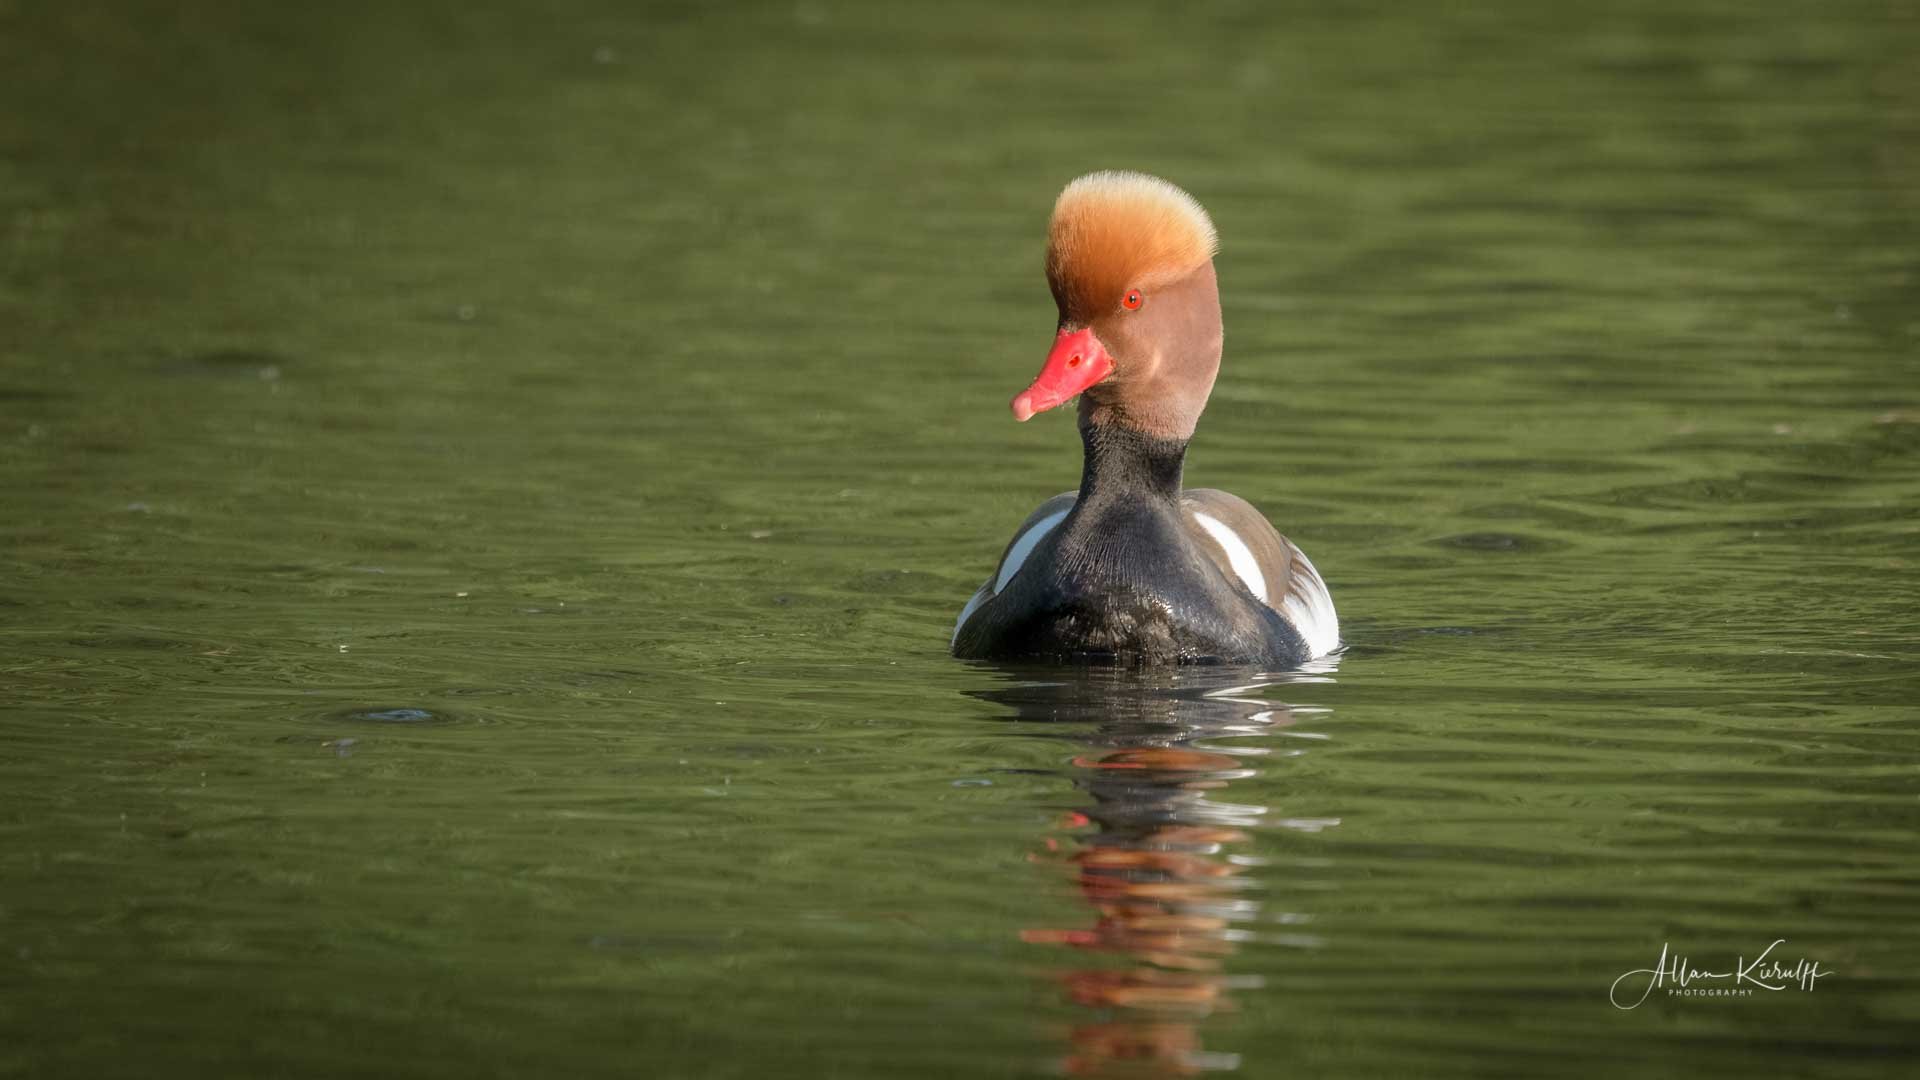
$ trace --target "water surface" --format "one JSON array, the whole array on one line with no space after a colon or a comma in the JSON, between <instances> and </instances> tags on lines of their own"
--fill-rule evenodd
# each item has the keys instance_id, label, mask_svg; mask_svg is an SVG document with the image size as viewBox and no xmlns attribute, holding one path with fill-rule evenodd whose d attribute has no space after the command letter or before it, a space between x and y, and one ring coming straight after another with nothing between
<instances>
[{"instance_id":1,"label":"water surface","mask_svg":"<svg viewBox=\"0 0 1920 1080\"><path fill-rule=\"evenodd\" d=\"M1102 1075L1899 1075L1920 1051L1920 583L1920 15L1910 3L1530 5L1409 14L1392 5L1221 5L1202 14L1123 4L1063 17L1004 7L340 5L313 10L15 0L0 19L0 1075L823 1076ZM1072 175L1116 165L1158 172L1193 190L1217 219L1228 353L1187 477L1250 498L1311 553L1340 603L1348 651L1313 673L1010 671L946 658L951 620L1029 508L1076 481L1078 445L1062 415L1015 426L1004 403L1039 368L1054 316L1037 264L1050 197ZM1610 1005L1608 987L1671 949L1716 972L1772 943L1828 972L1812 989Z\"/></svg>"}]
</instances>

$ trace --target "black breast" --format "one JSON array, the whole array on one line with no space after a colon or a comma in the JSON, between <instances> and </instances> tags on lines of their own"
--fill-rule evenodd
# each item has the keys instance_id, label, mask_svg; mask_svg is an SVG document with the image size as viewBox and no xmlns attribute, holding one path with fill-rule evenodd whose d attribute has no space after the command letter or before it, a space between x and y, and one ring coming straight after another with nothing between
<instances>
[{"instance_id":1,"label":"black breast","mask_svg":"<svg viewBox=\"0 0 1920 1080\"><path fill-rule=\"evenodd\" d=\"M1098 423L1083 407L1080 428L1085 454L1081 485L1071 512L1034 550L1007 586L985 603L960 628L952 647L959 658L1140 665L1180 663L1248 663L1290 668L1306 661L1310 650L1299 632L1206 556L1191 537L1181 503L1185 440L1159 439L1122 425Z\"/></svg>"},{"instance_id":2,"label":"black breast","mask_svg":"<svg viewBox=\"0 0 1920 1080\"><path fill-rule=\"evenodd\" d=\"M971 620L956 643L957 655L988 659L1138 665L1181 663L1256 663L1290 667L1306 660L1307 644L1293 628L1221 571L1191 540L1175 501L1146 500L1082 502L1034 551L1012 582Z\"/></svg>"}]
</instances>

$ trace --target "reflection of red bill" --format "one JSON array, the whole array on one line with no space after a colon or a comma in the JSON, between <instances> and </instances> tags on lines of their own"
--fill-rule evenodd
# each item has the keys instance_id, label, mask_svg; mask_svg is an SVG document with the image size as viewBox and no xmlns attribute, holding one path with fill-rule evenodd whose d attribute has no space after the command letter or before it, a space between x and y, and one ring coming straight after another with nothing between
<instances>
[{"instance_id":1,"label":"reflection of red bill","mask_svg":"<svg viewBox=\"0 0 1920 1080\"><path fill-rule=\"evenodd\" d=\"M1064 944L1087 947L1097 944L1099 940L1098 934L1090 930L1023 929L1020 934L1022 942L1037 944Z\"/></svg>"}]
</instances>

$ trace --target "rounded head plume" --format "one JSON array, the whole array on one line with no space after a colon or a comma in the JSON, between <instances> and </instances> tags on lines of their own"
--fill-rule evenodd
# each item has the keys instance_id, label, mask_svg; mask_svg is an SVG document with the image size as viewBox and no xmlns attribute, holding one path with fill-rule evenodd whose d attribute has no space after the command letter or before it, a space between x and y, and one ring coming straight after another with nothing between
<instances>
[{"instance_id":1,"label":"rounded head plume","mask_svg":"<svg viewBox=\"0 0 1920 1080\"><path fill-rule=\"evenodd\" d=\"M1207 213L1185 190L1157 177L1131 171L1099 171L1070 182L1057 198L1050 223L1046 274L1064 320L1083 323L1120 307L1128 291L1182 276L1210 260L1218 249L1217 234Z\"/></svg>"}]
</instances>

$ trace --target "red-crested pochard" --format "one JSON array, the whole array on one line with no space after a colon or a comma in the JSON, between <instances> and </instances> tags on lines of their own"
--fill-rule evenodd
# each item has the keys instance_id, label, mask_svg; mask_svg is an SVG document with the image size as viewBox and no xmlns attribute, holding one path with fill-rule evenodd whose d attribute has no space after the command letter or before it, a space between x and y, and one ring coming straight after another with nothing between
<instances>
[{"instance_id":1,"label":"red-crested pochard","mask_svg":"<svg viewBox=\"0 0 1920 1080\"><path fill-rule=\"evenodd\" d=\"M1050 221L1045 273L1060 314L1055 342L1036 380L1010 403L1019 422L1078 397L1084 462L1080 488L1044 501L1015 532L993 574L961 611L950 644L959 658L1142 664L1218 662L1294 666L1339 647L1338 621L1327 589L1311 562L1246 501L1220 490L1182 488L1183 456L1216 377L1222 352L1222 320L1214 265L1217 237L1208 215L1188 193L1163 180L1134 172L1102 171L1073 180L1059 195Z\"/></svg>"}]
</instances>

